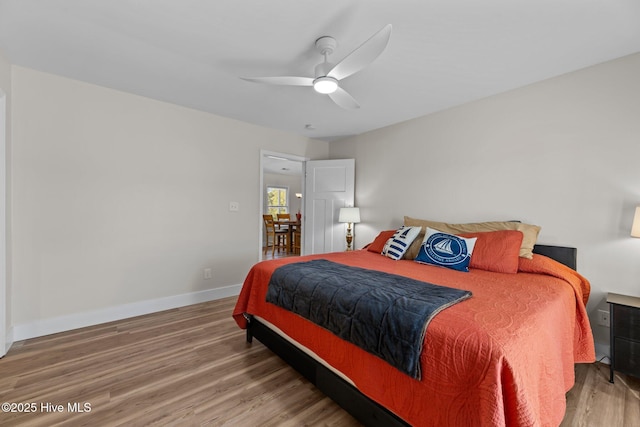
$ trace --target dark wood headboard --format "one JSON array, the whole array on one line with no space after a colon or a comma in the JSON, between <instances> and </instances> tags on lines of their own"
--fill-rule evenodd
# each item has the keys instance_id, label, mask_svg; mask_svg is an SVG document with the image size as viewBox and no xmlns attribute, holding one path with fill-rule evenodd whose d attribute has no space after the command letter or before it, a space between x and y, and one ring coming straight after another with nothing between
<instances>
[{"instance_id":1,"label":"dark wood headboard","mask_svg":"<svg viewBox=\"0 0 640 427\"><path fill-rule=\"evenodd\" d=\"M570 247L553 246L547 245L535 245L533 249L533 253L543 255L553 259L575 270L576 270L577 266L577 249Z\"/></svg>"}]
</instances>

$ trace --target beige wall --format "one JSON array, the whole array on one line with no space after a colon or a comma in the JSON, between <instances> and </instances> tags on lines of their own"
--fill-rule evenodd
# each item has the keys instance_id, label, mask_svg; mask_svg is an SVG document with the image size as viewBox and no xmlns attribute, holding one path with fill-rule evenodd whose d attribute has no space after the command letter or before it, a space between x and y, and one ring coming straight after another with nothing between
<instances>
[{"instance_id":1,"label":"beige wall","mask_svg":"<svg viewBox=\"0 0 640 427\"><path fill-rule=\"evenodd\" d=\"M13 71L13 247L13 323L23 324L116 306L241 283L251 265L258 260L260 224L260 150L264 149L312 158L327 158L328 143L260 127L169 104L14 66ZM239 202L240 212L229 212L229 201ZM213 279L203 280L203 268L212 268Z\"/></svg>"},{"instance_id":2,"label":"beige wall","mask_svg":"<svg viewBox=\"0 0 640 427\"><path fill-rule=\"evenodd\" d=\"M608 308L603 300L607 291L640 296L640 239L629 238L634 207L640 203L640 53L448 110L330 144L331 158L352 157L356 158L356 203L361 209L362 223L357 226L356 247L364 246L380 230L401 226L403 215L455 222L517 219L542 226L539 242L578 247L578 270L591 281L593 293L588 307L599 345L608 346L608 330L595 324L596 308Z\"/></svg>"}]
</instances>

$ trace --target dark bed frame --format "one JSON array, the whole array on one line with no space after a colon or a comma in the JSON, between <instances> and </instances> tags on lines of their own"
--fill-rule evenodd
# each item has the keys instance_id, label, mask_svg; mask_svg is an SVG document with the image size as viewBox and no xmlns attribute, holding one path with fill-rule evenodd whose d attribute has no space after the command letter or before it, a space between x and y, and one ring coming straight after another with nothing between
<instances>
[{"instance_id":1,"label":"dark bed frame","mask_svg":"<svg viewBox=\"0 0 640 427\"><path fill-rule=\"evenodd\" d=\"M409 425L403 420L384 407L365 396L356 388L281 336L250 315L246 315L248 322L246 333L247 342L251 343L254 336L256 338L296 370L321 391L333 400L360 422L366 426L385 427L405 427ZM549 257L575 270L577 262L577 248L542 245L536 245L532 252Z\"/></svg>"}]
</instances>

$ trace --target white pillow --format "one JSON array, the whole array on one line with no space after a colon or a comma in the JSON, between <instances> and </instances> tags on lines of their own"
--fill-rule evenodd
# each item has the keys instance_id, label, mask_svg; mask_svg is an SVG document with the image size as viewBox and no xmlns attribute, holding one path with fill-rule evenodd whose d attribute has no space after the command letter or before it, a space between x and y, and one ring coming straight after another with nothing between
<instances>
[{"instance_id":1,"label":"white pillow","mask_svg":"<svg viewBox=\"0 0 640 427\"><path fill-rule=\"evenodd\" d=\"M382 255L386 256L392 259L397 260L401 258L421 231L421 227L402 226L400 229L398 229L392 237L388 239L382 251Z\"/></svg>"}]
</instances>

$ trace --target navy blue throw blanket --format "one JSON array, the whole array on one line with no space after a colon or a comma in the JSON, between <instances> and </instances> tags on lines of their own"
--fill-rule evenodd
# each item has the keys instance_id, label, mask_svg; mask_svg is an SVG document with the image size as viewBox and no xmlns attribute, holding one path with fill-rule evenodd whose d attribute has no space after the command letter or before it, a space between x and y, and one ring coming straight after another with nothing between
<instances>
[{"instance_id":1,"label":"navy blue throw blanket","mask_svg":"<svg viewBox=\"0 0 640 427\"><path fill-rule=\"evenodd\" d=\"M427 325L434 316L443 309L472 296L471 292L436 285L393 274L335 263L324 259L288 264L276 269L270 279L266 301L293 312L313 322L338 336L383 359L401 371L417 379L421 378L419 361Z\"/></svg>"}]
</instances>

